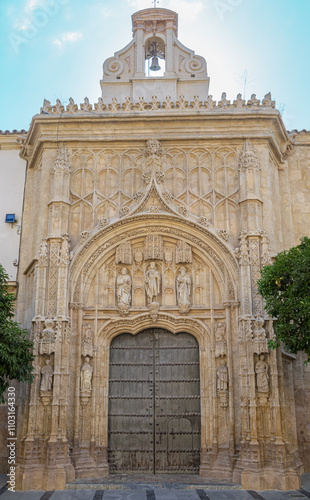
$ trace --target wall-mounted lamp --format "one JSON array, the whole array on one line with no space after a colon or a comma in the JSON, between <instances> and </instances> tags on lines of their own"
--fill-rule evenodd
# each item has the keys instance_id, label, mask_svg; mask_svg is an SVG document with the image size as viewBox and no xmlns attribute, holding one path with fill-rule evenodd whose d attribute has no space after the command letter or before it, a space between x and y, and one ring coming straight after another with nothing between
<instances>
[{"instance_id":1,"label":"wall-mounted lamp","mask_svg":"<svg viewBox=\"0 0 310 500\"><path fill-rule=\"evenodd\" d=\"M15 214L6 214L5 218L5 222L8 223L9 223L13 224L17 222L17 220L15 218Z\"/></svg>"}]
</instances>

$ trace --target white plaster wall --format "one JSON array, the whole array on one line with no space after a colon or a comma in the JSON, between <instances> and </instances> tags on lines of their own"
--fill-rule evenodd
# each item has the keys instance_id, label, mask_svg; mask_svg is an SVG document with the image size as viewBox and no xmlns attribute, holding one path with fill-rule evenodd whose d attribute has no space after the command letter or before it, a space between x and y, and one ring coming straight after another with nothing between
<instances>
[{"instance_id":1,"label":"white plaster wall","mask_svg":"<svg viewBox=\"0 0 310 500\"><path fill-rule=\"evenodd\" d=\"M12 264L15 258L18 262L19 254L20 235L18 233L18 228L21 224L22 208L25 177L26 161L20 158L18 150L0 150L0 262L8 274L11 281L16 281L17 271L17 267ZM7 213L14 213L18 223L13 226L5 222L5 217Z\"/></svg>"}]
</instances>

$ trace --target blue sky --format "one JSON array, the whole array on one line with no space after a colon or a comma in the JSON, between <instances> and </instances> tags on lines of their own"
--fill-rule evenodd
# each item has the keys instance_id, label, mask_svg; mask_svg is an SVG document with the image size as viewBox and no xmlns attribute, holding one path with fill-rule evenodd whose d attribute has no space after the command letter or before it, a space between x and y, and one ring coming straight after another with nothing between
<instances>
[{"instance_id":1,"label":"blue sky","mask_svg":"<svg viewBox=\"0 0 310 500\"><path fill-rule=\"evenodd\" d=\"M88 96L91 102L96 102L100 94L99 81L102 77L102 65L104 60L123 47L131 40L131 13L152 6L151 0L0 0L0 60L1 66L0 129L28 129L32 116L39 111L44 98L54 103L57 97L66 103L71 96L79 104ZM228 98L233 100L240 91L248 99L253 92L260 98L270 91L283 115L287 129L310 129L309 83L310 79L310 0L160 0L157 6L174 10L179 13L179 38L181 42L206 59L210 78L210 92L217 101L224 91Z\"/></svg>"}]
</instances>

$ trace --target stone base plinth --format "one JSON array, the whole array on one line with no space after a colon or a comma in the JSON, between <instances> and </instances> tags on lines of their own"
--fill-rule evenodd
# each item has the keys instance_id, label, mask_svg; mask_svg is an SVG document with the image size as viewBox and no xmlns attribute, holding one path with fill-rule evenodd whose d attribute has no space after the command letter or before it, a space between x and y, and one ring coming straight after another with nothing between
<instances>
[{"instance_id":1,"label":"stone base plinth","mask_svg":"<svg viewBox=\"0 0 310 500\"><path fill-rule=\"evenodd\" d=\"M295 470L278 470L269 468L271 469L267 469L254 471L248 470L243 470L241 476L241 484L243 489L249 490L283 490L281 491L290 490L298 490L300 487L300 476Z\"/></svg>"},{"instance_id":2,"label":"stone base plinth","mask_svg":"<svg viewBox=\"0 0 310 500\"><path fill-rule=\"evenodd\" d=\"M58 490L65 489L66 483L74 481L75 477L74 469L72 465L66 466L49 467L43 466L21 466L17 465L16 470L16 490L22 491L33 490Z\"/></svg>"},{"instance_id":3,"label":"stone base plinth","mask_svg":"<svg viewBox=\"0 0 310 500\"><path fill-rule=\"evenodd\" d=\"M100 467L92 468L88 468L88 467L76 469L76 479L80 479L84 478L85 479L89 479L103 477L107 477L109 473L109 471L108 466L102 466Z\"/></svg>"}]
</instances>

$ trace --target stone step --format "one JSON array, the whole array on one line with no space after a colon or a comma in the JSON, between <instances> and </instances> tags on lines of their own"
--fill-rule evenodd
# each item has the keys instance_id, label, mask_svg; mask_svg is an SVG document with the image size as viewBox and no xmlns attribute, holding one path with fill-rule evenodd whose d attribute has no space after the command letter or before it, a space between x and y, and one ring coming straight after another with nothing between
<instances>
[{"instance_id":1,"label":"stone step","mask_svg":"<svg viewBox=\"0 0 310 500\"><path fill-rule=\"evenodd\" d=\"M186 489L190 490L203 489L226 490L237 490L241 489L241 485L232 482L213 479L202 479L200 476L179 474L140 475L128 474L119 474L115 475L111 475L106 478L86 479L79 479L66 485L66 489L76 490L79 489L89 489L96 490L100 489L109 490L137 490L150 488L157 489Z\"/></svg>"}]
</instances>

